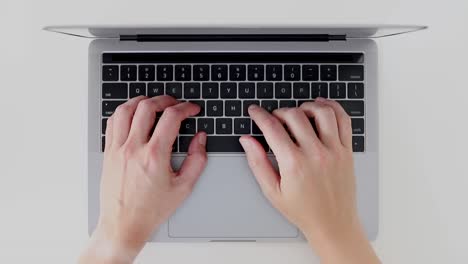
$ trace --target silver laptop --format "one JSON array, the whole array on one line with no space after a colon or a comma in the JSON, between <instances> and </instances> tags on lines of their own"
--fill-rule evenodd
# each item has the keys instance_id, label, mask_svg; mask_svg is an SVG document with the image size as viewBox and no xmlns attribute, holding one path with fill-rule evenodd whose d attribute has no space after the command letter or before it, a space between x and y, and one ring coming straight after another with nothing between
<instances>
[{"instance_id":1,"label":"silver laptop","mask_svg":"<svg viewBox=\"0 0 468 264\"><path fill-rule=\"evenodd\" d=\"M274 164L275 160L261 132L250 119L246 110L250 104L259 104L270 112L279 107L293 107L321 96L337 100L352 118L354 155L357 180L357 198L359 215L369 239L374 240L378 234L379 174L377 56L377 46L373 39L420 30L424 26L331 26L309 27L109 27L69 27L46 27L50 31L94 39L89 46L88 135L88 229L90 233L95 228L99 213L99 189L106 121L118 105L133 97L141 95L154 96L169 94L180 100L191 101L201 106L202 110L198 116L185 120L173 149L173 167L178 168L183 160L191 139L197 131L206 131L208 135L207 149L209 157L208 165L191 195L177 211L152 237L153 241L304 241L304 236L276 210L264 198L248 166L237 138L244 134L253 134L269 152Z\"/></svg>"}]
</instances>

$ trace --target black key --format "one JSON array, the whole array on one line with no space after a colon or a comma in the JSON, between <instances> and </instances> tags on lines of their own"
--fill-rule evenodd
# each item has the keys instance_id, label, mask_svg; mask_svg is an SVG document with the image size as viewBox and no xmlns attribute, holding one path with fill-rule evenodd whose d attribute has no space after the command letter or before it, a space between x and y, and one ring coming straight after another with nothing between
<instances>
[{"instance_id":1,"label":"black key","mask_svg":"<svg viewBox=\"0 0 468 264\"><path fill-rule=\"evenodd\" d=\"M193 68L193 80L198 81L208 81L209 79L209 65L194 65Z\"/></svg>"},{"instance_id":2,"label":"black key","mask_svg":"<svg viewBox=\"0 0 468 264\"><path fill-rule=\"evenodd\" d=\"M176 139L172 147L172 152L178 152L178 140Z\"/></svg>"},{"instance_id":3,"label":"black key","mask_svg":"<svg viewBox=\"0 0 468 264\"><path fill-rule=\"evenodd\" d=\"M220 92L221 98L237 98L237 84L233 82L224 82L226 83L221 83L220 88Z\"/></svg>"},{"instance_id":4,"label":"black key","mask_svg":"<svg viewBox=\"0 0 468 264\"><path fill-rule=\"evenodd\" d=\"M246 66L244 65L230 65L229 68L230 80L233 81L245 81L246 79Z\"/></svg>"},{"instance_id":5,"label":"black key","mask_svg":"<svg viewBox=\"0 0 468 264\"><path fill-rule=\"evenodd\" d=\"M155 79L155 66L153 65L140 65L139 68L139 80L142 81L154 81Z\"/></svg>"},{"instance_id":6,"label":"black key","mask_svg":"<svg viewBox=\"0 0 468 264\"><path fill-rule=\"evenodd\" d=\"M279 107L281 108L290 107L288 108L295 107L296 107L296 101L292 100L283 100L279 101Z\"/></svg>"},{"instance_id":7,"label":"black key","mask_svg":"<svg viewBox=\"0 0 468 264\"><path fill-rule=\"evenodd\" d=\"M208 136L207 139L207 143L206 148L207 152L213 152L224 153L222 152L231 153L235 152L234 153L238 152L241 153L245 151L243 149L239 142L239 136Z\"/></svg>"},{"instance_id":8,"label":"black key","mask_svg":"<svg viewBox=\"0 0 468 264\"><path fill-rule=\"evenodd\" d=\"M330 98L346 98L346 83L341 83L330 83Z\"/></svg>"},{"instance_id":9,"label":"black key","mask_svg":"<svg viewBox=\"0 0 468 264\"><path fill-rule=\"evenodd\" d=\"M261 103L261 107L262 107L267 111L271 113L272 112L276 109L278 108L278 101L276 100L262 100Z\"/></svg>"},{"instance_id":10,"label":"black key","mask_svg":"<svg viewBox=\"0 0 468 264\"><path fill-rule=\"evenodd\" d=\"M304 103L308 102L312 102L315 100L298 100L298 105L297 103L298 107L302 105Z\"/></svg>"},{"instance_id":11,"label":"black key","mask_svg":"<svg viewBox=\"0 0 468 264\"><path fill-rule=\"evenodd\" d=\"M196 104L200 106L200 112L195 116L204 116L205 114L205 101L201 100L190 100L190 102Z\"/></svg>"},{"instance_id":12,"label":"black key","mask_svg":"<svg viewBox=\"0 0 468 264\"><path fill-rule=\"evenodd\" d=\"M219 134L232 134L232 119L230 118L219 118L217 119L216 120L216 133Z\"/></svg>"},{"instance_id":13,"label":"black key","mask_svg":"<svg viewBox=\"0 0 468 264\"><path fill-rule=\"evenodd\" d=\"M264 79L264 65L249 65L248 68L248 80L255 81L263 81Z\"/></svg>"},{"instance_id":14,"label":"black key","mask_svg":"<svg viewBox=\"0 0 468 264\"><path fill-rule=\"evenodd\" d=\"M296 81L300 80L301 76L300 71L301 68L300 65L285 65L284 68L284 79L288 81Z\"/></svg>"},{"instance_id":15,"label":"black key","mask_svg":"<svg viewBox=\"0 0 468 264\"><path fill-rule=\"evenodd\" d=\"M119 70L118 66L110 65L104 65L102 71L102 80L105 81L118 81L119 79Z\"/></svg>"},{"instance_id":16,"label":"black key","mask_svg":"<svg viewBox=\"0 0 468 264\"><path fill-rule=\"evenodd\" d=\"M101 145L101 151L104 152L105 148L105 136L102 136Z\"/></svg>"},{"instance_id":17,"label":"black key","mask_svg":"<svg viewBox=\"0 0 468 264\"><path fill-rule=\"evenodd\" d=\"M294 83L293 86L293 94L294 98L309 98L310 96L310 90L309 83Z\"/></svg>"},{"instance_id":18,"label":"black key","mask_svg":"<svg viewBox=\"0 0 468 264\"><path fill-rule=\"evenodd\" d=\"M201 93L200 90L201 90L200 85L201 87L200 83L184 83L184 98L190 99L199 98Z\"/></svg>"},{"instance_id":19,"label":"black key","mask_svg":"<svg viewBox=\"0 0 468 264\"><path fill-rule=\"evenodd\" d=\"M130 83L129 91L130 95L130 99L131 98L143 95L144 96L146 96L146 84L144 83Z\"/></svg>"},{"instance_id":20,"label":"black key","mask_svg":"<svg viewBox=\"0 0 468 264\"><path fill-rule=\"evenodd\" d=\"M218 83L202 83L202 97L206 99L215 99L219 97L219 87Z\"/></svg>"},{"instance_id":21,"label":"black key","mask_svg":"<svg viewBox=\"0 0 468 264\"><path fill-rule=\"evenodd\" d=\"M245 116L249 116L248 110L249 106L253 104L260 105L260 101L258 100L244 100L243 103L243 115Z\"/></svg>"},{"instance_id":22,"label":"black key","mask_svg":"<svg viewBox=\"0 0 468 264\"><path fill-rule=\"evenodd\" d=\"M352 125L352 133L355 134L364 134L364 119L362 118L353 118L351 119Z\"/></svg>"},{"instance_id":23,"label":"black key","mask_svg":"<svg viewBox=\"0 0 468 264\"><path fill-rule=\"evenodd\" d=\"M339 80L346 81L363 81L364 79L364 67L361 65L340 65L339 68Z\"/></svg>"},{"instance_id":24,"label":"black key","mask_svg":"<svg viewBox=\"0 0 468 264\"><path fill-rule=\"evenodd\" d=\"M239 140L240 136L207 136L207 143L206 148L207 152L216 153L244 153L244 150L240 144ZM179 152L187 152L191 141L193 137L187 136L179 136ZM254 137L264 148L267 152L269 148L264 137L258 136Z\"/></svg>"},{"instance_id":25,"label":"black key","mask_svg":"<svg viewBox=\"0 0 468 264\"><path fill-rule=\"evenodd\" d=\"M364 116L364 101L359 100L349 101L338 100L337 102L340 103L349 116Z\"/></svg>"},{"instance_id":26,"label":"black key","mask_svg":"<svg viewBox=\"0 0 468 264\"><path fill-rule=\"evenodd\" d=\"M252 121L252 134L256 134L260 135L264 134L262 132L253 120Z\"/></svg>"},{"instance_id":27,"label":"black key","mask_svg":"<svg viewBox=\"0 0 468 264\"><path fill-rule=\"evenodd\" d=\"M241 116L241 101L239 100L226 100L225 103L225 116Z\"/></svg>"},{"instance_id":28,"label":"black key","mask_svg":"<svg viewBox=\"0 0 468 264\"><path fill-rule=\"evenodd\" d=\"M188 152L188 149L190 145L191 141L193 137L194 136L179 136L179 152Z\"/></svg>"},{"instance_id":29,"label":"black key","mask_svg":"<svg viewBox=\"0 0 468 264\"><path fill-rule=\"evenodd\" d=\"M211 68L211 80L216 81L226 81L228 78L228 73L227 75L228 70L228 66L226 65L212 65Z\"/></svg>"},{"instance_id":30,"label":"black key","mask_svg":"<svg viewBox=\"0 0 468 264\"><path fill-rule=\"evenodd\" d=\"M175 80L178 81L190 81L191 79L191 66L189 65L176 65L175 68Z\"/></svg>"},{"instance_id":31,"label":"black key","mask_svg":"<svg viewBox=\"0 0 468 264\"><path fill-rule=\"evenodd\" d=\"M270 149L265 138L262 136L256 136L252 137L255 138L262 146L267 153Z\"/></svg>"},{"instance_id":32,"label":"black key","mask_svg":"<svg viewBox=\"0 0 468 264\"><path fill-rule=\"evenodd\" d=\"M348 83L348 98L356 99L357 98L364 98L364 84L362 83Z\"/></svg>"},{"instance_id":33,"label":"black key","mask_svg":"<svg viewBox=\"0 0 468 264\"><path fill-rule=\"evenodd\" d=\"M103 118L102 121L101 128L102 134L105 134L107 126L107 122L108 118Z\"/></svg>"},{"instance_id":34,"label":"black key","mask_svg":"<svg viewBox=\"0 0 468 264\"><path fill-rule=\"evenodd\" d=\"M257 98L273 98L273 83L269 82L259 82L261 83L257 83Z\"/></svg>"},{"instance_id":35,"label":"black key","mask_svg":"<svg viewBox=\"0 0 468 264\"><path fill-rule=\"evenodd\" d=\"M320 74L321 80L328 81L335 81L337 78L337 69L336 65L321 65L320 70Z\"/></svg>"},{"instance_id":36,"label":"black key","mask_svg":"<svg viewBox=\"0 0 468 264\"><path fill-rule=\"evenodd\" d=\"M214 134L214 119L212 118L198 118L197 121L197 131L203 131L207 133L208 134Z\"/></svg>"},{"instance_id":37,"label":"black key","mask_svg":"<svg viewBox=\"0 0 468 264\"><path fill-rule=\"evenodd\" d=\"M122 65L120 69L121 80L124 81L136 81L137 79L137 66L135 65Z\"/></svg>"},{"instance_id":38,"label":"black key","mask_svg":"<svg viewBox=\"0 0 468 264\"><path fill-rule=\"evenodd\" d=\"M267 65L266 68L266 80L269 81L281 81L283 76L283 72L282 65Z\"/></svg>"},{"instance_id":39,"label":"black key","mask_svg":"<svg viewBox=\"0 0 468 264\"><path fill-rule=\"evenodd\" d=\"M209 100L208 102L207 100L206 113L207 111L207 116L222 116L223 114L223 101L219 100Z\"/></svg>"},{"instance_id":40,"label":"black key","mask_svg":"<svg viewBox=\"0 0 468 264\"><path fill-rule=\"evenodd\" d=\"M121 100L117 101L117 100L115 101L102 101L102 116L107 117L111 116L115 111L118 106L126 102L127 101Z\"/></svg>"},{"instance_id":41,"label":"black key","mask_svg":"<svg viewBox=\"0 0 468 264\"><path fill-rule=\"evenodd\" d=\"M183 121L182 121L179 132L181 134L195 134L196 132L196 119L192 118L188 118Z\"/></svg>"},{"instance_id":42,"label":"black key","mask_svg":"<svg viewBox=\"0 0 468 264\"><path fill-rule=\"evenodd\" d=\"M318 65L303 65L302 68L302 80L307 81L317 81L319 78L319 69Z\"/></svg>"},{"instance_id":43,"label":"black key","mask_svg":"<svg viewBox=\"0 0 468 264\"><path fill-rule=\"evenodd\" d=\"M317 135L319 134L317 128L314 118L310 118L309 120L311 124L312 127Z\"/></svg>"},{"instance_id":44,"label":"black key","mask_svg":"<svg viewBox=\"0 0 468 264\"><path fill-rule=\"evenodd\" d=\"M328 98L328 83L324 83L320 82L321 83L317 83L313 82L311 86L311 97L314 99L318 97Z\"/></svg>"},{"instance_id":45,"label":"black key","mask_svg":"<svg viewBox=\"0 0 468 264\"><path fill-rule=\"evenodd\" d=\"M352 144L353 152L364 152L364 136L353 136L352 139Z\"/></svg>"},{"instance_id":46,"label":"black key","mask_svg":"<svg viewBox=\"0 0 468 264\"><path fill-rule=\"evenodd\" d=\"M182 83L166 83L166 95L169 95L177 99L183 98L182 97Z\"/></svg>"},{"instance_id":47,"label":"black key","mask_svg":"<svg viewBox=\"0 0 468 264\"><path fill-rule=\"evenodd\" d=\"M148 96L151 97L157 96L164 95L164 83L148 83Z\"/></svg>"},{"instance_id":48,"label":"black key","mask_svg":"<svg viewBox=\"0 0 468 264\"><path fill-rule=\"evenodd\" d=\"M102 86L102 98L105 99L109 99L107 98L114 99L126 99L128 96L128 87L126 83L103 83Z\"/></svg>"},{"instance_id":49,"label":"black key","mask_svg":"<svg viewBox=\"0 0 468 264\"><path fill-rule=\"evenodd\" d=\"M291 83L276 83L275 86L275 98L291 98L292 93L291 90Z\"/></svg>"},{"instance_id":50,"label":"black key","mask_svg":"<svg viewBox=\"0 0 468 264\"><path fill-rule=\"evenodd\" d=\"M250 134L251 132L251 119L247 118L236 118L234 121L234 133L237 134Z\"/></svg>"},{"instance_id":51,"label":"black key","mask_svg":"<svg viewBox=\"0 0 468 264\"><path fill-rule=\"evenodd\" d=\"M172 81L173 79L173 66L171 65L158 65L157 68L157 80L162 81Z\"/></svg>"},{"instance_id":52,"label":"black key","mask_svg":"<svg viewBox=\"0 0 468 264\"><path fill-rule=\"evenodd\" d=\"M239 83L239 98L255 98L255 83L251 82L241 82L243 83Z\"/></svg>"}]
</instances>

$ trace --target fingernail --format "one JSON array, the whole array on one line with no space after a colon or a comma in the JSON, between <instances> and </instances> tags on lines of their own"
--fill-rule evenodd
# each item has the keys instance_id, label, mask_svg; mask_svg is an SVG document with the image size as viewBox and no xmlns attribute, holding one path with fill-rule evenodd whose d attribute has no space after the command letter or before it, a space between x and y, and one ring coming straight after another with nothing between
<instances>
[{"instance_id":1,"label":"fingernail","mask_svg":"<svg viewBox=\"0 0 468 264\"><path fill-rule=\"evenodd\" d=\"M254 110L258 108L259 106L255 104L253 104L249 106L249 110Z\"/></svg>"},{"instance_id":2,"label":"fingernail","mask_svg":"<svg viewBox=\"0 0 468 264\"><path fill-rule=\"evenodd\" d=\"M327 100L325 98L319 97L315 99L317 100L315 101L324 102Z\"/></svg>"},{"instance_id":3,"label":"fingernail","mask_svg":"<svg viewBox=\"0 0 468 264\"><path fill-rule=\"evenodd\" d=\"M203 146L207 145L206 144L206 142L207 138L205 133L200 133L199 137L198 138L199 144Z\"/></svg>"}]
</instances>

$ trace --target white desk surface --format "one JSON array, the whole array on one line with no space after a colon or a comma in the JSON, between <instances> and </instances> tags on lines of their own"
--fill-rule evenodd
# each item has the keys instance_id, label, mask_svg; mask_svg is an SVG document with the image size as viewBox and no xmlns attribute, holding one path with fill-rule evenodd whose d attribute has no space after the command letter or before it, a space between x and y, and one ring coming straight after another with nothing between
<instances>
[{"instance_id":1,"label":"white desk surface","mask_svg":"<svg viewBox=\"0 0 468 264\"><path fill-rule=\"evenodd\" d=\"M210 0L184 1L117 1L2 0L0 10L0 263L73 263L86 241L86 137L87 41L43 32L41 26L56 24L103 24L240 23L301 23L305 24L328 23L412 23L430 25L428 31L377 41L380 49L381 209L380 233L373 245L385 263L468 263L468 154L468 113L467 50L468 2L463 0L429 1L425 0L357 1L315 1L305 0L271 1L238 0L234 1ZM137 259L139 263L317 263L306 244L203 244L149 244Z\"/></svg>"}]
</instances>

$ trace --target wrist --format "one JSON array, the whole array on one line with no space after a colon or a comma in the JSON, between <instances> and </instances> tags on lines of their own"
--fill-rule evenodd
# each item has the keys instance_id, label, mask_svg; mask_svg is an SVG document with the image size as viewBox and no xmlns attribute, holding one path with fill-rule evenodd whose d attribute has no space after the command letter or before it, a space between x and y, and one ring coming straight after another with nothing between
<instances>
[{"instance_id":1,"label":"wrist","mask_svg":"<svg viewBox=\"0 0 468 264\"><path fill-rule=\"evenodd\" d=\"M375 254L368 240L366 235L359 222L351 223L348 227L331 231L327 231L321 230L314 233L306 232L305 235L310 245L314 248L322 263L379 263L378 259Z\"/></svg>"},{"instance_id":2,"label":"wrist","mask_svg":"<svg viewBox=\"0 0 468 264\"><path fill-rule=\"evenodd\" d=\"M106 263L125 264L132 263L138 254L140 249L134 248L119 240L108 236L101 230L98 227L93 233L91 237L87 247L80 260L80 263Z\"/></svg>"}]
</instances>

